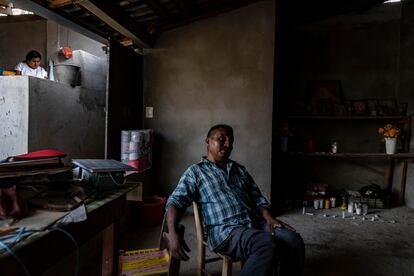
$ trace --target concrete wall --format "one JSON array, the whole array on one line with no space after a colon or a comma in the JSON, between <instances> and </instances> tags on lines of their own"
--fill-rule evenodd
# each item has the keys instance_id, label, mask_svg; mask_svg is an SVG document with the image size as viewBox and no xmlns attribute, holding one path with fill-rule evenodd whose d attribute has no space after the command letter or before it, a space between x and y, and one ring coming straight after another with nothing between
<instances>
[{"instance_id":1,"label":"concrete wall","mask_svg":"<svg viewBox=\"0 0 414 276\"><path fill-rule=\"evenodd\" d=\"M47 65L45 61L46 51L46 20L36 16L23 16L24 20L15 21L9 17L0 17L0 67L10 70L13 70L16 64L24 60L27 53L31 50L36 50L41 54L43 58L41 66L44 67Z\"/></svg>"},{"instance_id":2,"label":"concrete wall","mask_svg":"<svg viewBox=\"0 0 414 276\"><path fill-rule=\"evenodd\" d=\"M414 97L412 93L414 82L414 34L412 26L414 7L414 1L408 0L401 3L381 4L361 13L352 13L334 17L291 29L287 38L287 63L281 66L285 71L284 90L280 92L284 102L292 102L304 99L307 80L341 80L344 94L347 100L396 98L398 102L408 102L408 114L414 114ZM339 151L352 152L380 152L384 150L383 144L376 135L376 129L389 121L364 121L342 122L331 122L329 126L323 122L316 122L313 129L320 133L324 133L318 142L323 144L321 150L329 150L330 144L333 140L340 140ZM340 188L344 187L356 189L362 186L374 183L382 185L384 166L379 162L367 162L363 160L355 160L355 162L339 164L332 162L327 162L317 165L312 173L323 179L332 186ZM410 164L405 200L408 206L414 207L414 170ZM396 170L395 184L399 183L399 170ZM414 145L414 140L411 138L411 150Z\"/></svg>"},{"instance_id":3,"label":"concrete wall","mask_svg":"<svg viewBox=\"0 0 414 276\"><path fill-rule=\"evenodd\" d=\"M69 158L104 158L105 119L104 109L105 105L105 92L79 87L74 88L69 85L32 77L22 76L12 77L0 77L0 117L1 121L0 134L1 139L0 150L0 159L13 155L20 154L35 150L52 148L66 152Z\"/></svg>"},{"instance_id":4,"label":"concrete wall","mask_svg":"<svg viewBox=\"0 0 414 276\"><path fill-rule=\"evenodd\" d=\"M28 129L29 97L27 92L29 89L29 82L27 77L20 76L16 77L10 77L0 76L0 123L1 121L0 130L0 160L17 153L25 153L28 146Z\"/></svg>"},{"instance_id":5,"label":"concrete wall","mask_svg":"<svg viewBox=\"0 0 414 276\"><path fill-rule=\"evenodd\" d=\"M42 148L56 148L66 152L72 158L104 158L105 122L104 110L106 102L107 57L102 50L102 44L37 16L14 17L0 18L0 66L11 70L16 63L24 59L27 52L32 49L38 50L42 55L43 67L47 67L46 61L51 57L58 63L74 64L80 66L82 82L81 86L73 87L55 82L23 77L14 77L2 78L0 85L0 107L2 119L0 136L5 137L0 145L0 158L15 154ZM73 58L68 60L58 56L59 46L70 45L73 50ZM24 106L25 102L13 96L20 96L27 100L29 106Z\"/></svg>"},{"instance_id":6,"label":"concrete wall","mask_svg":"<svg viewBox=\"0 0 414 276\"><path fill-rule=\"evenodd\" d=\"M256 3L222 15L194 23L163 34L159 39L154 49L144 52L144 106L154 106L154 119L145 119L145 128L153 128L157 136L154 150L155 184L165 193L173 190L184 170L190 165L199 161L202 155L206 155L206 146L204 140L209 127L220 122L233 125L235 133L234 151L231 157L246 166L266 196L270 196L271 182L272 97L273 92L274 28L274 1L269 0Z\"/></svg>"},{"instance_id":7,"label":"concrete wall","mask_svg":"<svg viewBox=\"0 0 414 276\"><path fill-rule=\"evenodd\" d=\"M31 77L29 79L29 93L30 97L29 106L29 151L37 150L47 147L55 148L63 151L67 153L69 158L103 158L104 154L105 124L105 115L104 111L106 98L105 91L93 90L78 86L74 88L69 85Z\"/></svg>"},{"instance_id":8,"label":"concrete wall","mask_svg":"<svg viewBox=\"0 0 414 276\"><path fill-rule=\"evenodd\" d=\"M65 62L66 58L59 54L60 47L66 46L70 46L74 50L81 50L89 53L97 57L106 58L106 54L102 49L103 44L102 44L63 26L59 25L52 21L47 21L47 56L48 60L53 59L56 64Z\"/></svg>"}]
</instances>

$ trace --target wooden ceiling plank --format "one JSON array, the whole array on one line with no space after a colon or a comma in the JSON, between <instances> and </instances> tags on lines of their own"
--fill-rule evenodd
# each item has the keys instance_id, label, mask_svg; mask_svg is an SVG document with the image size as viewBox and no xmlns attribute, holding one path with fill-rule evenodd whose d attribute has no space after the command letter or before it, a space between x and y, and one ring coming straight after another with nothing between
<instances>
[{"instance_id":1,"label":"wooden ceiling plank","mask_svg":"<svg viewBox=\"0 0 414 276\"><path fill-rule=\"evenodd\" d=\"M10 3L10 1L8 0L0 0L0 5L8 6Z\"/></svg>"},{"instance_id":2,"label":"wooden ceiling plank","mask_svg":"<svg viewBox=\"0 0 414 276\"><path fill-rule=\"evenodd\" d=\"M148 6L159 18L168 19L170 16L166 9L161 5L158 0L144 0L144 1Z\"/></svg>"},{"instance_id":3,"label":"wooden ceiling plank","mask_svg":"<svg viewBox=\"0 0 414 276\"><path fill-rule=\"evenodd\" d=\"M48 7L53 9L65 6L71 5L74 2L71 0L49 0L48 3Z\"/></svg>"},{"instance_id":4,"label":"wooden ceiling plank","mask_svg":"<svg viewBox=\"0 0 414 276\"><path fill-rule=\"evenodd\" d=\"M182 20L177 20L173 22L163 22L157 25L160 32L163 32L184 25L200 20L215 16L219 14L227 12L231 10L236 9L249 4L260 1L261 0L247 0L233 1L229 0L225 1L221 0L219 1L225 2L225 5L217 5L221 3L218 1L214 3L210 6L202 8L204 9L199 8L191 13L191 15L181 19ZM181 1L179 0L173 0L176 1Z\"/></svg>"},{"instance_id":5,"label":"wooden ceiling plank","mask_svg":"<svg viewBox=\"0 0 414 276\"><path fill-rule=\"evenodd\" d=\"M135 44L141 47L152 47L155 42L155 37L147 32L146 28L141 25L134 20L118 6L111 1L89 0L80 0L76 3L81 6L93 14L112 28L120 33L125 36L133 40Z\"/></svg>"}]
</instances>

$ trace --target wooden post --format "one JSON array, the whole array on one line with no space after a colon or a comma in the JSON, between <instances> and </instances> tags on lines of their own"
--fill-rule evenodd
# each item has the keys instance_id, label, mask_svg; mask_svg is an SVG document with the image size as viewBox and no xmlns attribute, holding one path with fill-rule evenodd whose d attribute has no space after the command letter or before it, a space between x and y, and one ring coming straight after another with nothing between
<instances>
[{"instance_id":1,"label":"wooden post","mask_svg":"<svg viewBox=\"0 0 414 276\"><path fill-rule=\"evenodd\" d=\"M102 231L102 247L103 245L102 252L102 276L107 276L116 275L117 273L113 274L113 267L114 236L114 224L112 224L106 228Z\"/></svg>"}]
</instances>

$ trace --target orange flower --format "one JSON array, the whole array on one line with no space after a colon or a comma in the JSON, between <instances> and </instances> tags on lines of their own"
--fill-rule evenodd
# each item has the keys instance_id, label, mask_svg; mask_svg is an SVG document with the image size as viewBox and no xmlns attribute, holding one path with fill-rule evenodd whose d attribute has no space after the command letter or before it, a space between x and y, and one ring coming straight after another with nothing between
<instances>
[{"instance_id":1,"label":"orange flower","mask_svg":"<svg viewBox=\"0 0 414 276\"><path fill-rule=\"evenodd\" d=\"M390 124L386 124L383 128L379 128L377 132L385 138L395 138L400 136L401 132L399 128Z\"/></svg>"}]
</instances>

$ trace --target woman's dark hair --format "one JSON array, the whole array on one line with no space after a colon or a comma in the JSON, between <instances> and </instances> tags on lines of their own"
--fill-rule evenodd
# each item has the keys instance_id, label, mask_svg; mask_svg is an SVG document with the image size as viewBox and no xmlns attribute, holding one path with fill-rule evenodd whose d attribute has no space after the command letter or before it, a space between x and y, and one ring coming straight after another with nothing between
<instances>
[{"instance_id":1,"label":"woman's dark hair","mask_svg":"<svg viewBox=\"0 0 414 276\"><path fill-rule=\"evenodd\" d=\"M39 58L40 59L42 58L40 53L39 52L35 50L33 50L29 51L26 55L25 62L26 60L26 62L31 60L35 58Z\"/></svg>"},{"instance_id":2,"label":"woman's dark hair","mask_svg":"<svg viewBox=\"0 0 414 276\"><path fill-rule=\"evenodd\" d=\"M219 125L212 126L208 132L207 135L207 137L210 137L215 131L216 130L220 128L222 128L231 133L232 135L233 133L233 128L231 126L223 124L217 124Z\"/></svg>"}]
</instances>

